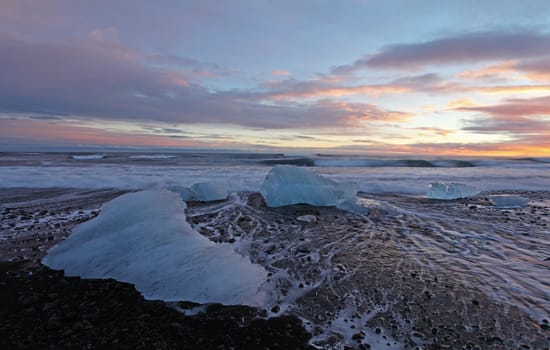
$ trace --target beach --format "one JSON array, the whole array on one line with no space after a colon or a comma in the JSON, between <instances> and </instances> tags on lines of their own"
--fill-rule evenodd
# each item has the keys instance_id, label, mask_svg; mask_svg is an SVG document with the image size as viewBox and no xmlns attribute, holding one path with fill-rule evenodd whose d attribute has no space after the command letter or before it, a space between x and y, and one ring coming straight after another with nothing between
<instances>
[{"instance_id":1,"label":"beach","mask_svg":"<svg viewBox=\"0 0 550 350\"><path fill-rule=\"evenodd\" d=\"M269 303L262 307L207 305L201 308L189 301L169 302L144 300L131 284L114 281L65 277L61 271L52 271L39 263L49 248L65 239L75 226L99 215L103 204L127 192L122 190L43 189L3 188L0 212L2 227L1 255L2 259L2 348L202 348L207 349L305 348L311 345L320 348L433 349L454 348L505 349L546 349L549 340L548 307L548 229L550 222L550 192L514 192L529 200L529 206L511 209L497 209L489 201L489 193L466 199L444 201L408 196L358 194L371 208L370 214L362 216L332 208L297 205L279 208L268 208L259 192L237 192L227 200L209 203L189 202L186 211L187 220L196 231L215 242L226 242L266 269L269 277L264 287L270 294ZM498 259L504 265L525 250L530 250L531 275L499 270ZM483 240L479 235L490 229L503 239L508 250L492 247L493 232ZM456 235L447 242L441 233Z\"/></svg>"}]
</instances>

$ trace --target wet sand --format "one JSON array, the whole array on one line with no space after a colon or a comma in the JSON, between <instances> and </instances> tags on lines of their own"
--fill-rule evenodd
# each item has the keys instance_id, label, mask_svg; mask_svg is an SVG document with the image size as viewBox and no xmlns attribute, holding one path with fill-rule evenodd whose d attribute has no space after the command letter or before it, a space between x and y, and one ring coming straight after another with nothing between
<instances>
[{"instance_id":1,"label":"wet sand","mask_svg":"<svg viewBox=\"0 0 550 350\"><path fill-rule=\"evenodd\" d=\"M469 244L474 247L481 238L460 237L454 242L437 242L446 238L435 230L447 229L449 233L477 229L498 229L500 237L520 235L535 245L520 248L540 249L541 256L548 245L550 218L549 193L520 193L531 200L529 207L514 209L497 209L490 204L487 196L451 201L432 200L423 198L386 195L364 196L373 206L370 214L364 217L342 212L334 208L317 208L299 205L282 208L266 208L259 194L250 194L247 205L228 207L221 205L189 206L188 219L198 231L214 240L230 242L236 239L246 246L255 262L264 266L271 274L272 290L281 303L274 308L298 316L303 319L316 345L336 348L345 344L356 347L394 348L521 349L546 349L550 343L547 315L535 320L520 308L492 297L484 287L484 281L474 272L475 264L494 250L480 251L469 262L467 252L441 252L438 245L458 250ZM550 261L541 257L536 263L545 272L550 267ZM542 296L544 305L536 305L548 314L548 294ZM315 222L302 222L303 215L314 215ZM448 259L459 254L460 259ZM541 242L546 246L535 246Z\"/></svg>"},{"instance_id":2,"label":"wet sand","mask_svg":"<svg viewBox=\"0 0 550 350\"><path fill-rule=\"evenodd\" d=\"M339 349L345 346L357 348L492 349L547 349L550 342L550 326L547 319L533 319L520 308L496 300L466 275L454 274L453 260L442 260L437 251L421 259L414 249L404 249L404 244L421 245L413 233L423 232L422 238L431 237L430 226L417 222L420 217L392 211L393 203L403 210L438 210L447 216L466 217L484 222L506 221L508 230L524 230L541 239L548 239L549 193L521 193L532 200L526 208L494 211L484 197L448 202L393 196L377 196L370 199L384 199L384 206L375 206L366 218L332 209L302 206L268 209L259 194L241 194L236 205L220 202L207 204L189 203L188 220L199 232L215 241L232 243L269 271L274 303L264 310L242 307L211 306L205 314L185 316L174 310L177 305L144 300L131 285L110 280L85 280L63 277L63 273L43 267L39 262L49 248L69 235L72 227L97 215L103 203L123 193L115 190L95 191L56 189L41 190L21 189L3 189L0 195L0 223L3 237L0 243L1 283L0 348L151 348L252 349L267 348L294 349L305 348L309 337L318 347ZM303 215L313 215L315 222L303 221Z\"/></svg>"}]
</instances>

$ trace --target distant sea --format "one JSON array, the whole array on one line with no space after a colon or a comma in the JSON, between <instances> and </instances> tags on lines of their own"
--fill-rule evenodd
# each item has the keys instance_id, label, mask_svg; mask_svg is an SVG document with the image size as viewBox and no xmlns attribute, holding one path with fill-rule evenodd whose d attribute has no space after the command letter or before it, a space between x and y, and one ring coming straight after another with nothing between
<instances>
[{"instance_id":1,"label":"distant sea","mask_svg":"<svg viewBox=\"0 0 550 350\"><path fill-rule=\"evenodd\" d=\"M338 181L353 181L359 184L360 191L367 193L385 193L421 195L425 193L429 183L437 181L464 183L486 191L507 190L525 190L529 191L550 190L550 158L468 158L357 156L321 154L302 156L260 153L116 153L0 153L0 187L47 187L143 189L177 185L189 186L196 182L217 181L225 183L230 191L257 191L270 168L277 164L291 164L308 167L312 170Z\"/></svg>"}]
</instances>

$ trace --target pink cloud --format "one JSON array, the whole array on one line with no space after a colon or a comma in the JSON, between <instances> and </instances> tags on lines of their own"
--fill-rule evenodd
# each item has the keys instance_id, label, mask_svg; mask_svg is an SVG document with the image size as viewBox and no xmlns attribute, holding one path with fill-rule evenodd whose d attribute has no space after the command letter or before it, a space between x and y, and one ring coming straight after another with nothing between
<instances>
[{"instance_id":1,"label":"pink cloud","mask_svg":"<svg viewBox=\"0 0 550 350\"><path fill-rule=\"evenodd\" d=\"M509 117L514 118L518 117L542 115L550 116L550 96L546 96L544 97L525 99L508 99L504 103L488 106L464 107L458 109L468 111L477 111L487 113L497 117Z\"/></svg>"},{"instance_id":2,"label":"pink cloud","mask_svg":"<svg viewBox=\"0 0 550 350\"><path fill-rule=\"evenodd\" d=\"M112 145L117 146L190 147L205 146L205 144L197 140L189 140L162 135L146 133L132 132L125 133L106 130L102 128L78 126L69 124L62 122L53 122L45 120L19 119L0 119L2 126L0 130L0 136L5 139L12 139L16 138L26 140L49 142L54 142L64 144Z\"/></svg>"},{"instance_id":3,"label":"pink cloud","mask_svg":"<svg viewBox=\"0 0 550 350\"><path fill-rule=\"evenodd\" d=\"M347 74L363 68L388 69L402 69L409 70L435 64L444 64L477 62L526 58L533 58L550 55L550 35L527 31L522 32L478 32L446 37L417 43L393 45L383 48L380 52L360 58L350 65L338 66L333 69L333 73L340 74Z\"/></svg>"},{"instance_id":4,"label":"pink cloud","mask_svg":"<svg viewBox=\"0 0 550 350\"><path fill-rule=\"evenodd\" d=\"M549 82L550 80L550 54L548 56L540 59L530 60L516 64L516 68L519 70L527 74L529 78L533 80Z\"/></svg>"},{"instance_id":5,"label":"pink cloud","mask_svg":"<svg viewBox=\"0 0 550 350\"><path fill-rule=\"evenodd\" d=\"M479 69L469 70L464 71L458 74L458 77L461 78L471 80L480 79L505 78L515 71L514 67L518 64L516 60L509 60L496 64L487 66Z\"/></svg>"},{"instance_id":6,"label":"pink cloud","mask_svg":"<svg viewBox=\"0 0 550 350\"><path fill-rule=\"evenodd\" d=\"M271 74L277 76L289 76L291 75L289 71L285 70L274 70L276 71L272 71Z\"/></svg>"},{"instance_id":7,"label":"pink cloud","mask_svg":"<svg viewBox=\"0 0 550 350\"><path fill-rule=\"evenodd\" d=\"M472 120L472 125L464 128L464 130L486 133L506 133L511 135L515 138L528 137L537 137L541 135L548 135L550 132L550 96L527 99L510 99L500 104L488 106L461 107L457 110L481 112L489 116Z\"/></svg>"},{"instance_id":8,"label":"pink cloud","mask_svg":"<svg viewBox=\"0 0 550 350\"><path fill-rule=\"evenodd\" d=\"M207 88L189 81L184 72L144 64L145 55L120 44L93 40L76 41L69 44L31 43L13 38L0 36L0 67L3 73L0 77L0 106L7 112L30 112L51 115L71 116L75 118L97 118L110 120L170 122L175 123L207 123L230 124L264 128L294 128L298 127L324 128L347 124L351 118L356 118L361 113L342 108L339 104L322 102L300 103L284 101L265 103L266 94L244 91L222 91L213 93ZM364 104L370 110L372 105Z\"/></svg>"}]
</instances>

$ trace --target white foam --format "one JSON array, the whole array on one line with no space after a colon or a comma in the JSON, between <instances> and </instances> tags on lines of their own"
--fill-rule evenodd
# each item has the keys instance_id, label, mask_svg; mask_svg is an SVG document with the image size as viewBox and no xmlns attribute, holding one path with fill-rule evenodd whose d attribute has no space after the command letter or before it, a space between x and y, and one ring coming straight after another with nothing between
<instances>
[{"instance_id":1,"label":"white foam","mask_svg":"<svg viewBox=\"0 0 550 350\"><path fill-rule=\"evenodd\" d=\"M248 259L236 253L231 245L213 243L192 229L185 220L185 205L176 193L165 191L145 191L123 195L106 204L99 216L76 227L67 239L51 249L43 260L44 264L55 269L63 269L67 275L88 278L111 278L135 284L136 288L148 299L160 299L168 301L189 300L200 303L215 302L227 304L241 304L259 306L265 302L265 295L261 287L266 278L266 272L261 266L253 264Z\"/></svg>"},{"instance_id":2,"label":"white foam","mask_svg":"<svg viewBox=\"0 0 550 350\"><path fill-rule=\"evenodd\" d=\"M307 214L309 215L303 215L299 216L296 218L298 221L310 223L316 223L318 220L316 216L315 215L311 215Z\"/></svg>"}]
</instances>

